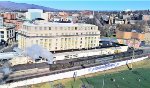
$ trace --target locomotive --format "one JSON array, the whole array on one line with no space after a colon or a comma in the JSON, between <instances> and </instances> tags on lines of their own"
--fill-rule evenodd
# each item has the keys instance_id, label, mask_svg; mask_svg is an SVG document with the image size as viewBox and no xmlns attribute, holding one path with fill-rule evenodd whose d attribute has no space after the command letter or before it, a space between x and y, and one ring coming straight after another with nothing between
<instances>
[{"instance_id":1,"label":"locomotive","mask_svg":"<svg viewBox=\"0 0 150 88\"><path fill-rule=\"evenodd\" d=\"M53 62L56 64L51 64L49 67L50 71L63 69L68 68L81 66L83 66L81 67L90 65L95 64L102 64L110 62L114 62L119 60L123 60L125 58L131 59L133 55L133 51L131 49L130 51L118 53L117 54L105 55L98 55L86 57L77 58L73 59L64 60L60 60ZM134 52L135 58L138 54L139 55L143 54L143 50L135 50Z\"/></svg>"}]
</instances>

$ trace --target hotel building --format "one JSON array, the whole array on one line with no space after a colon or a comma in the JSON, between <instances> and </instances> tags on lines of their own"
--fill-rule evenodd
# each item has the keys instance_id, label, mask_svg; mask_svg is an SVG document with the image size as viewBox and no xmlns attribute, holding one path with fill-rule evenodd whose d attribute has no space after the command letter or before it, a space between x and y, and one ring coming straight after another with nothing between
<instances>
[{"instance_id":1,"label":"hotel building","mask_svg":"<svg viewBox=\"0 0 150 88\"><path fill-rule=\"evenodd\" d=\"M89 24L82 24L64 23L54 23L46 22L48 23L40 22L35 22L31 23L27 22L22 25L22 29L19 31L18 36L18 47L23 50L24 50L28 47L32 46L33 44L37 44L42 46L50 51L60 51L65 50L80 49L84 49L93 48L99 46L100 32L98 29L98 26L93 25Z\"/></svg>"}]
</instances>

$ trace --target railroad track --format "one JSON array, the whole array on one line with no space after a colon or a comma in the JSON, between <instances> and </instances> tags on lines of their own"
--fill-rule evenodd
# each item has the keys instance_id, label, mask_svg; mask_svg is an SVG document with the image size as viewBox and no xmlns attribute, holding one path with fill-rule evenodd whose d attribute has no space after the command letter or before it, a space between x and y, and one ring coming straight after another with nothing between
<instances>
[{"instance_id":1,"label":"railroad track","mask_svg":"<svg viewBox=\"0 0 150 88\"><path fill-rule=\"evenodd\" d=\"M102 65L102 63L93 63L95 64L84 65L84 67L82 66L77 66L69 68L62 69L53 71L45 70L47 71L41 71L43 70L39 71L37 69L37 73L27 74L22 75L18 76L11 76L11 75L5 80L7 84L8 83L19 81L28 79L35 78L43 76L45 76L53 74L57 74L69 71L72 71L81 69L85 68L92 67L100 65ZM112 60L110 60L110 63L121 61L127 60L131 60L131 57L127 57L120 59L120 58ZM142 57L147 55L148 54L144 54L140 55L136 55L135 57Z\"/></svg>"}]
</instances>

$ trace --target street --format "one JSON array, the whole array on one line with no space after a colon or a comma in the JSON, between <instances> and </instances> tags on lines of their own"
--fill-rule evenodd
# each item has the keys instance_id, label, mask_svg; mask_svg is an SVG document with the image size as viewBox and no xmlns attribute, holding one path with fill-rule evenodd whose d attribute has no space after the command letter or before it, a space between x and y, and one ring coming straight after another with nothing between
<instances>
[{"instance_id":1,"label":"street","mask_svg":"<svg viewBox=\"0 0 150 88\"><path fill-rule=\"evenodd\" d=\"M4 46L0 46L0 52L13 52L13 48L18 46L17 42L16 44L15 42L14 44L6 47L3 45Z\"/></svg>"}]
</instances>

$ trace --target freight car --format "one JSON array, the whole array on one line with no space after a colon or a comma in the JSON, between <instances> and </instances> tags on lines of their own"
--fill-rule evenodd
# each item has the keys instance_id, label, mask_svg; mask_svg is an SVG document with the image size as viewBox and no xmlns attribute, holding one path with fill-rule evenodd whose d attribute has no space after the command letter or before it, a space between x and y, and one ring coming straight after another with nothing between
<instances>
[{"instance_id":1,"label":"freight car","mask_svg":"<svg viewBox=\"0 0 150 88\"><path fill-rule=\"evenodd\" d=\"M75 59L61 60L55 61L55 64L50 65L50 70L58 70L68 68L79 66L88 65L101 63L102 64L105 62L109 62L113 61L120 60L127 57L131 58L133 55L133 51L127 51L129 52L124 52L115 54L107 55L101 55L103 56L98 55L86 57L76 58ZM143 54L143 50L135 50L134 53L135 56L142 54Z\"/></svg>"},{"instance_id":2,"label":"freight car","mask_svg":"<svg viewBox=\"0 0 150 88\"><path fill-rule=\"evenodd\" d=\"M128 50L128 46L118 46L116 47L112 47L104 48L96 49L86 50L76 51L70 52L56 53L54 54L54 58L55 62L57 60L63 60L68 59L79 58L92 56L97 55L107 55L114 54L118 53L125 52Z\"/></svg>"}]
</instances>

